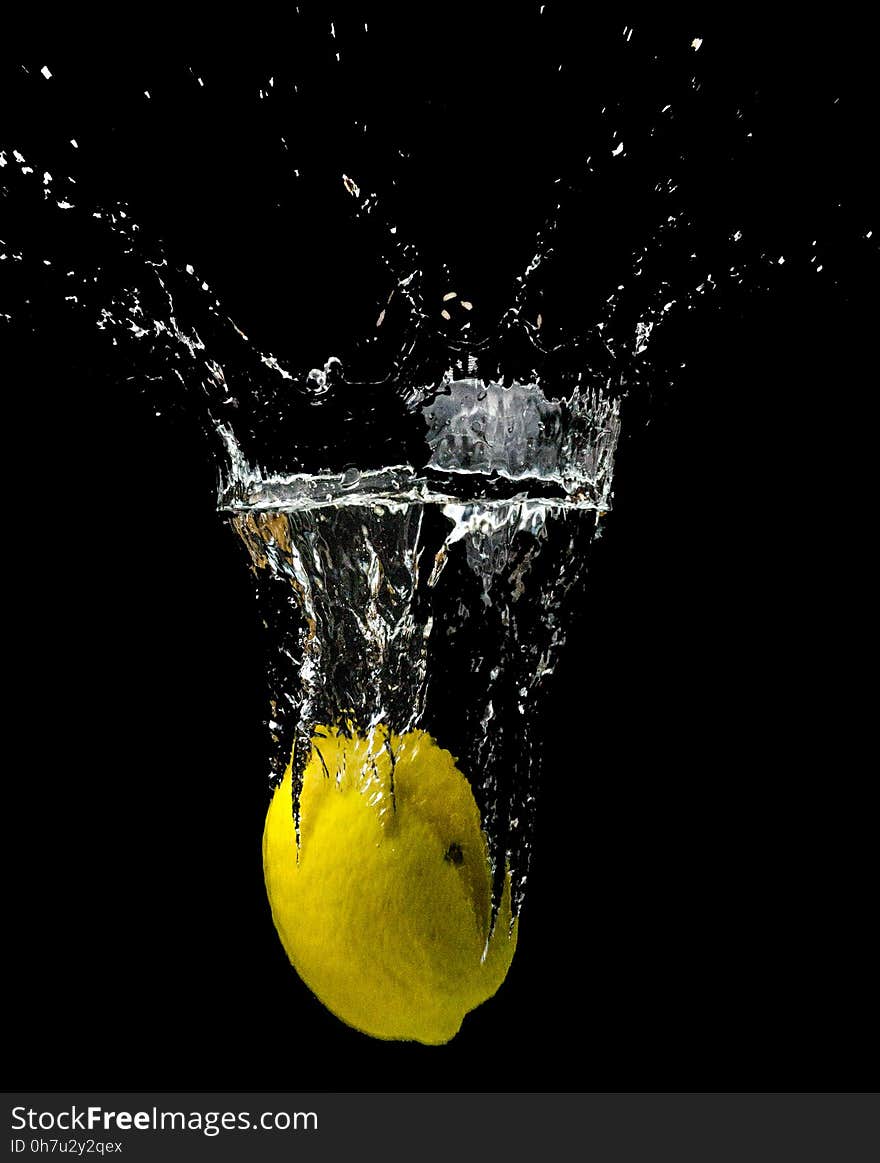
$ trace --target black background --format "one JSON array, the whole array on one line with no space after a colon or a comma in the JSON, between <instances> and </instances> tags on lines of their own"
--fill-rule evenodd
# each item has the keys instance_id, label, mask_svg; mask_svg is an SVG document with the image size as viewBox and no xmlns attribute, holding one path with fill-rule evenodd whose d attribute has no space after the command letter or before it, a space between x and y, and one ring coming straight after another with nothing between
<instances>
[{"instance_id":1,"label":"black background","mask_svg":"<svg viewBox=\"0 0 880 1163\"><path fill-rule=\"evenodd\" d=\"M7 1072L16 1087L351 1089L861 1088L869 1081L872 875L866 684L865 524L855 508L868 483L866 407L876 381L872 340L876 301L862 239L876 192L866 154L874 117L864 44L846 27L636 27L658 71L623 83L620 29L569 25L551 9L548 32L532 14L479 24L465 9L401 23L373 15L373 48L336 83L323 12L305 32L286 31L287 75L303 77L305 111L286 136L316 172L340 170L332 132L357 107L377 118L377 149L360 160L380 176L399 141L415 148L407 205L428 260L448 260L479 302L493 303L545 213L553 177L572 166L599 94L629 92L634 104L688 83L690 37L704 34L703 76L717 105L748 103L760 151L744 170L706 148L692 173L694 204L724 219L731 199L761 236L796 242L817 226L833 277L818 279L802 263L762 294L726 293L664 340L678 373L635 398L617 465L614 503L556 676L530 884L517 953L506 984L446 1048L377 1043L347 1029L310 996L287 963L265 904L259 845L265 802L261 639L243 551L214 511L214 470L186 413L155 418L148 398L118 386L96 338L38 309L7 351L23 362L7 379L11 465L5 513L13 706L8 731ZM56 88L8 69L14 139L35 150L80 137L95 189L129 201L178 263L193 262L260 345L282 357L295 319L302 363L322 363L338 336L374 323L371 276L329 202L326 223L275 210L290 188L265 146L283 109L262 117L251 96L276 66L228 55L192 67L208 81L202 106L180 96L193 77L181 66L130 61L53 69ZM641 202L637 194L584 215L582 279L569 273L571 297L597 298ZM692 140L711 141L713 104ZM499 173L513 174L516 194L500 193ZM355 41L339 21L342 53Z\"/></svg>"}]
</instances>

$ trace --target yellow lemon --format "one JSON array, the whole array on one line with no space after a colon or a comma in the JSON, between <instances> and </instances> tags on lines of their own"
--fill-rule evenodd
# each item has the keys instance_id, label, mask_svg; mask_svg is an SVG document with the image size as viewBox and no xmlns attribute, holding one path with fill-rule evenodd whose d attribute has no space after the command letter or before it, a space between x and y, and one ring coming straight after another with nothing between
<instances>
[{"instance_id":1,"label":"yellow lemon","mask_svg":"<svg viewBox=\"0 0 880 1163\"><path fill-rule=\"evenodd\" d=\"M516 945L517 923L512 924L509 874L495 925L491 928L491 880L486 839L470 786L450 755L421 730L398 736L379 726L366 738L323 726L315 730L300 797L300 844L297 848L292 811L291 768L276 790L268 810L263 841L264 876L275 925L293 966L315 995L344 1022L373 1037L444 1044L458 1032L465 1014L494 994L507 974Z\"/></svg>"}]
</instances>

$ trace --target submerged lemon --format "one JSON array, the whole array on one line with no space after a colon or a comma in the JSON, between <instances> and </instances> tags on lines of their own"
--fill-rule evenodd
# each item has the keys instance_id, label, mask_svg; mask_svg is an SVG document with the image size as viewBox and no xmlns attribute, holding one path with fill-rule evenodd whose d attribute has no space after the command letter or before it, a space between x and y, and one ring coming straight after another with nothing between
<instances>
[{"instance_id":1,"label":"submerged lemon","mask_svg":"<svg viewBox=\"0 0 880 1163\"><path fill-rule=\"evenodd\" d=\"M264 876L275 925L293 966L317 997L344 1022L373 1037L442 1044L457 1034L465 1014L494 994L506 976L516 945L516 922L511 929L510 879L508 875L497 920L491 931L491 880L487 846L470 786L449 755L421 730L398 736L378 727L369 738L347 736L335 728L316 728L304 776L300 802L300 844L297 848L292 812L290 766L274 795L267 814L263 843Z\"/></svg>"}]
</instances>

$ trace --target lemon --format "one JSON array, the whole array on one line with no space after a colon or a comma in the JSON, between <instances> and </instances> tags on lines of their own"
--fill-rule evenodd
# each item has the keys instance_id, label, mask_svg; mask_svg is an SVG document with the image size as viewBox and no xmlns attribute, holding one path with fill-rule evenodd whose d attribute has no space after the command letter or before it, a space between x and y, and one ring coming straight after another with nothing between
<instances>
[{"instance_id":1,"label":"lemon","mask_svg":"<svg viewBox=\"0 0 880 1163\"><path fill-rule=\"evenodd\" d=\"M450 755L421 730L398 736L379 726L366 737L320 726L314 733L300 798L300 843L297 847L293 818L290 765L270 804L263 839L264 876L275 925L293 966L315 995L338 1017L368 1036L442 1045L458 1032L465 1014L493 995L506 977L516 945L517 923L512 922L509 873L495 924L491 927L491 878L486 839L470 786Z\"/></svg>"}]
</instances>

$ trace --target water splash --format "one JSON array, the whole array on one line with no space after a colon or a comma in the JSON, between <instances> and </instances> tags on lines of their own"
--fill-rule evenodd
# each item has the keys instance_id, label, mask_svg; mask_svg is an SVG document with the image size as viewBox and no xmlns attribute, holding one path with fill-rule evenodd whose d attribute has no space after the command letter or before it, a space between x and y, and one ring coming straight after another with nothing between
<instances>
[{"instance_id":1,"label":"water splash","mask_svg":"<svg viewBox=\"0 0 880 1163\"><path fill-rule=\"evenodd\" d=\"M516 912L521 905L529 866L532 809L537 769L532 738L538 695L564 637L560 630L565 594L582 564L600 512L608 510L619 423L617 403L596 394L549 401L536 385L503 385L469 379L451 382L412 409L415 421L423 426L427 462L339 474L266 475L248 465L230 432L225 432L231 468L219 497L255 566L262 611L274 641L272 722L276 779L284 775L293 742L294 813L315 727L330 722L367 739L390 728L399 737L421 727L453 747L461 769L471 779L489 839L497 908L508 868Z\"/></svg>"},{"instance_id":2,"label":"water splash","mask_svg":"<svg viewBox=\"0 0 880 1163\"><path fill-rule=\"evenodd\" d=\"M459 706L442 729L473 772L486 771L482 807L498 851L515 852L521 891L527 860L516 853L511 834L525 833L534 797L531 689L551 671L563 633L565 591L578 579L597 516L611 506L614 452L630 406L674 383L687 347L669 336L684 318L724 295L761 293L791 277L836 278L844 220L852 225L846 249L876 256L874 223L858 208L825 217L825 233L787 225L771 189L755 193L739 175L756 173L759 96L712 92L712 38L694 33L675 43L677 65L660 76L641 31L626 27L614 52L631 54L647 77L623 97L583 97L585 131L540 191L517 172L500 174L491 196L510 200L521 188L540 225L521 228L507 265L480 293L466 262L446 257L412 211L419 182L438 217L452 183L444 172L429 182L414 139L374 157L372 112L351 118L340 133L333 164L308 162L310 150L277 121L303 105L294 72L263 77L249 97L263 131L255 160L284 174L269 184L286 194L308 182L329 201L332 227L370 253L368 275L336 277L358 303L317 357L302 324L264 345L265 328L244 320L183 250L149 223L149 209L96 190L88 172L88 121L61 143L26 135L0 143L4 217L0 253L5 289L0 325L31 335L53 325L92 336L102 343L114 380L143 389L155 410L197 413L222 475L221 498L260 569L264 616L274 636L271 669L271 766L276 775L287 761L298 721L307 724L330 698L369 725L382 711L405 725L427 713L429 684L474 665ZM339 25L327 39L327 66L358 79L359 39L343 40ZM70 85L54 62L16 78L26 88ZM217 78L201 69L187 73L189 107L211 92ZM146 126L158 105L162 85L148 81L136 117ZM561 96L575 96L570 59L552 62ZM513 789L498 786L503 759L520 749ZM345 657L347 670L330 671L333 651ZM437 654L434 678L428 663L428 640ZM465 189L460 197L487 199L486 192ZM352 643L363 646L363 659L351 662ZM709 189L722 171L730 186Z\"/></svg>"}]
</instances>

